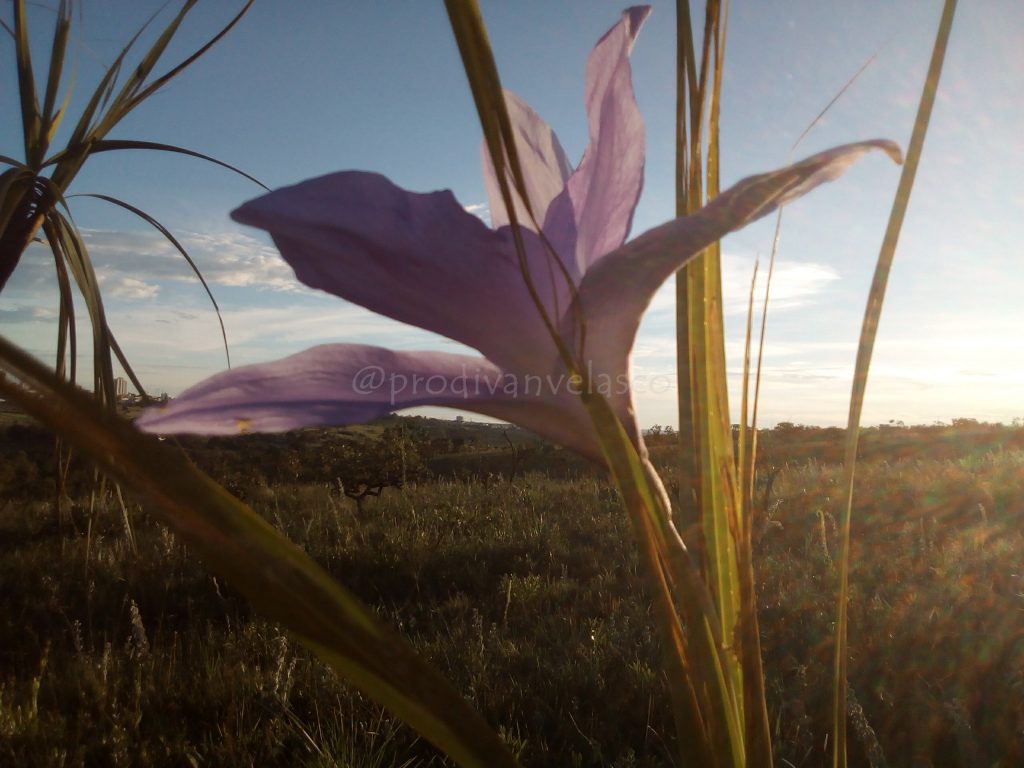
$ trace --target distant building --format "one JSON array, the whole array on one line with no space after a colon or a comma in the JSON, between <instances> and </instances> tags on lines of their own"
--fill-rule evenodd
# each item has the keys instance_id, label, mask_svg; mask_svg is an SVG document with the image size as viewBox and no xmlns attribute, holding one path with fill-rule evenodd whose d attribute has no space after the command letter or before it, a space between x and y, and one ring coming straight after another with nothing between
<instances>
[{"instance_id":1,"label":"distant building","mask_svg":"<svg viewBox=\"0 0 1024 768\"><path fill-rule=\"evenodd\" d=\"M126 379L122 377L117 377L114 382L115 386L116 396L118 399L126 397L128 393L128 383Z\"/></svg>"}]
</instances>

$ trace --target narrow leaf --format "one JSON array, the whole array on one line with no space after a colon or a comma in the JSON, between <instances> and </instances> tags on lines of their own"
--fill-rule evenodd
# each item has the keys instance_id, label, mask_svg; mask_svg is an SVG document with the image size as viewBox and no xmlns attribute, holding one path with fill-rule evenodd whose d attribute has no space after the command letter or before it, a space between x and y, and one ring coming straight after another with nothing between
<instances>
[{"instance_id":1,"label":"narrow leaf","mask_svg":"<svg viewBox=\"0 0 1024 768\"><path fill-rule=\"evenodd\" d=\"M869 294L860 337L851 396L844 456L844 481L845 503L841 532L840 579L838 593L837 619L834 655L833 745L833 768L844 768L847 764L847 736L846 732L848 599L850 540L855 469L859 437L859 428L871 360L889 275L920 160L944 62L956 7L956 0L946 0L910 141Z\"/></svg>"},{"instance_id":2,"label":"narrow leaf","mask_svg":"<svg viewBox=\"0 0 1024 768\"><path fill-rule=\"evenodd\" d=\"M204 160L234 172L251 181L265 190L270 191L268 187L256 178L235 166L202 153L177 146L153 142L130 140L97 140L90 145L89 154L92 155L105 152L132 149L163 151L180 154ZM73 150L65 150L45 160L43 167L58 164L72 154Z\"/></svg>"},{"instance_id":3,"label":"narrow leaf","mask_svg":"<svg viewBox=\"0 0 1024 768\"><path fill-rule=\"evenodd\" d=\"M255 0L247 0L242 8L215 36L184 60L144 89L135 99L130 108L134 107L179 74L202 56L222 39L244 16L252 6Z\"/></svg>"},{"instance_id":4,"label":"narrow leaf","mask_svg":"<svg viewBox=\"0 0 1024 768\"><path fill-rule=\"evenodd\" d=\"M42 134L40 113L32 65L25 4L24 0L14 0L16 66L18 79L25 154L27 162L31 165L42 156L38 150L39 138Z\"/></svg>"},{"instance_id":5,"label":"narrow leaf","mask_svg":"<svg viewBox=\"0 0 1024 768\"><path fill-rule=\"evenodd\" d=\"M230 352L225 328L219 306L201 271L186 250L167 228L153 217L138 208L116 198L101 194L85 194L76 196L91 197L105 201L123 208L141 218L156 229L170 242L186 261L202 285L215 311L220 327L228 368L231 368Z\"/></svg>"},{"instance_id":6,"label":"narrow leaf","mask_svg":"<svg viewBox=\"0 0 1024 768\"><path fill-rule=\"evenodd\" d=\"M45 94L41 117L44 128L43 145L44 152L56 126L56 121L53 114L63 70L63 66L71 20L69 0L61 0L57 13Z\"/></svg>"},{"instance_id":7,"label":"narrow leaf","mask_svg":"<svg viewBox=\"0 0 1024 768\"><path fill-rule=\"evenodd\" d=\"M143 401L149 401L150 397L129 362L122 350L113 333L108 326L107 333L111 350L118 360L121 366Z\"/></svg>"}]
</instances>

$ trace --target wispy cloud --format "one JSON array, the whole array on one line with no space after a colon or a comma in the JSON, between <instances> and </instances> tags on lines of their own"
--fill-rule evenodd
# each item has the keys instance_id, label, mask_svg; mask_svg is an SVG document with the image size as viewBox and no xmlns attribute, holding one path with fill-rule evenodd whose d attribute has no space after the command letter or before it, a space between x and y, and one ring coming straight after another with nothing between
<instances>
[{"instance_id":1,"label":"wispy cloud","mask_svg":"<svg viewBox=\"0 0 1024 768\"><path fill-rule=\"evenodd\" d=\"M156 232L84 230L83 237L97 272L112 296L129 299L149 299L155 296L161 282L194 282L195 274L173 245ZM176 237L190 255L209 284L236 287L249 287L278 292L306 292L275 248L248 234L237 232L223 232L218 234L176 233ZM29 290L53 283L52 258L45 247L36 245L27 251L14 276L18 289Z\"/></svg>"},{"instance_id":2,"label":"wispy cloud","mask_svg":"<svg viewBox=\"0 0 1024 768\"><path fill-rule=\"evenodd\" d=\"M224 232L216 234L177 233L220 300L235 365L273 359L319 343L352 342L411 349L469 350L432 334L413 329L302 287L273 247L248 233ZM1024 379L1020 338L1008 329L1020 327L1016 309L1007 316L926 314L927 322L891 324L875 351L865 422L895 418L916 422L966 415L1004 420L1020 415L1019 391ZM196 283L196 277L177 251L156 233L87 230L85 236L106 296L112 299L107 315L118 340L148 387L175 393L226 365L216 317ZM856 350L857 318L849 323L833 312L832 295L840 293L838 269L818 262L784 260L775 266L763 379L762 425L782 420L839 425L845 418ZM44 246L31 247L0 301L0 325L11 339L47 360L53 357L57 307L52 259ZM674 287L668 284L656 297L633 350L633 372L638 384L638 410L643 423L675 423ZM754 261L750 254L727 253L722 257L731 402L738 405L744 322ZM486 221L489 213L484 202L466 206L466 210ZM88 368L88 337L79 338L82 369ZM762 259L758 295L762 296L766 263Z\"/></svg>"},{"instance_id":3,"label":"wispy cloud","mask_svg":"<svg viewBox=\"0 0 1024 768\"><path fill-rule=\"evenodd\" d=\"M771 313L794 309L808 305L829 288L830 284L839 279L839 273L829 265L813 262L780 261L776 263L772 280L769 308ZM725 299L724 312L727 316L745 315L748 308L749 293L754 272L755 259L751 256L725 253L722 258L722 271L723 293ZM675 312L675 286L671 281L656 294L651 306L651 311L656 313ZM765 280L767 276L767 260L762 260L758 269L757 288L755 295L755 311L759 312L759 303L763 301Z\"/></svg>"},{"instance_id":4,"label":"wispy cloud","mask_svg":"<svg viewBox=\"0 0 1024 768\"><path fill-rule=\"evenodd\" d=\"M105 296L131 300L143 300L155 298L160 292L159 286L136 278L118 275L111 275L105 270L97 272L97 277Z\"/></svg>"},{"instance_id":5,"label":"wispy cloud","mask_svg":"<svg viewBox=\"0 0 1024 768\"><path fill-rule=\"evenodd\" d=\"M769 308L774 312L803 306L827 289L830 283L839 279L839 273L831 266L813 262L782 262L776 263L772 280ZM727 298L726 311L733 314L745 314L754 267L754 259L727 255L723 259L723 290ZM755 296L755 305L761 300L767 275L767 260L762 260L758 270L758 287Z\"/></svg>"},{"instance_id":6,"label":"wispy cloud","mask_svg":"<svg viewBox=\"0 0 1024 768\"><path fill-rule=\"evenodd\" d=\"M57 314L54 310L39 306L18 305L9 307L0 306L0 325L7 326L7 325L42 322L47 323L57 319Z\"/></svg>"}]
</instances>

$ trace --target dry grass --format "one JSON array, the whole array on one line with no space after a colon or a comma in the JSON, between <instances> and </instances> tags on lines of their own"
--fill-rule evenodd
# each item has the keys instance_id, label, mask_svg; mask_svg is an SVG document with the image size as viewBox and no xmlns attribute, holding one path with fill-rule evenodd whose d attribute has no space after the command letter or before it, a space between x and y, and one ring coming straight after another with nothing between
<instances>
[{"instance_id":1,"label":"dry grass","mask_svg":"<svg viewBox=\"0 0 1024 768\"><path fill-rule=\"evenodd\" d=\"M8 494L0 516L0 610L4 623L0 654L0 763L16 765L344 765L444 764L425 746L251 609L186 553L170 533L136 508L130 511L137 552L128 544L118 509L97 510L90 527L83 497L62 533L46 501L14 500ZM658 654L627 525L614 496L600 479L557 480L533 474L513 482L428 482L385 493L357 520L352 504L321 483L261 485L251 502L439 666L533 766L668 766L676 753ZM1024 452L1005 451L956 460L875 461L862 464L851 580L851 684L857 703L851 719L851 763L866 764L869 748L895 766L928 757L934 765L1017 765L1024 761L1024 636L1020 629ZM807 462L782 470L770 496L770 517L757 528L757 558L769 708L776 758L802 767L827 764L834 578L841 475L834 465Z\"/></svg>"}]
</instances>

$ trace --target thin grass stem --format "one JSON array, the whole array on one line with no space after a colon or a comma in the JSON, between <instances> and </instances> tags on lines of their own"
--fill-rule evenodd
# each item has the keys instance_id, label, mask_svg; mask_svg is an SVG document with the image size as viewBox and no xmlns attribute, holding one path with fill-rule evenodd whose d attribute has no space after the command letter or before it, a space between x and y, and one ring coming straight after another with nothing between
<instances>
[{"instance_id":1,"label":"thin grass stem","mask_svg":"<svg viewBox=\"0 0 1024 768\"><path fill-rule=\"evenodd\" d=\"M844 454L844 480L845 506L842 520L836 633L834 653L833 746L833 768L845 768L847 764L847 650L850 539L856 461L859 437L859 428L870 365L889 276L923 148L944 62L956 7L956 0L945 0L931 59L906 156L872 282L862 325L852 388Z\"/></svg>"}]
</instances>

